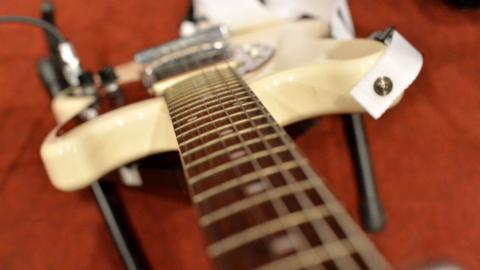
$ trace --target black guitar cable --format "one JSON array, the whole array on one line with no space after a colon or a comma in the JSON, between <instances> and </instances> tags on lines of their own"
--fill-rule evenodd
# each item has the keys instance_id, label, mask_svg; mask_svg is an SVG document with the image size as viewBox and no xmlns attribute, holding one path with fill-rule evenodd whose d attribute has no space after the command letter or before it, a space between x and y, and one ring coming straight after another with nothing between
<instances>
[{"instance_id":1,"label":"black guitar cable","mask_svg":"<svg viewBox=\"0 0 480 270\"><path fill-rule=\"evenodd\" d=\"M44 20L26 16L19 16L15 15L4 16L0 15L0 24L25 24L35 26L44 30L48 35L52 37L53 42L48 44L54 56L59 58L59 62L54 62L50 59L42 59L38 66L39 74L47 89L52 97L59 93L63 90L61 79L65 79L69 86L76 86L80 85L79 75L83 74L80 65L80 61L76 55L72 45L67 41L62 33L57 29L55 25ZM91 185L94 197L107 225L116 246L127 270L141 270L150 268L148 263L142 252L129 223L123 204L114 184L106 182L98 181ZM61 75L57 73L56 68L61 69Z\"/></svg>"},{"instance_id":2,"label":"black guitar cable","mask_svg":"<svg viewBox=\"0 0 480 270\"><path fill-rule=\"evenodd\" d=\"M43 20L32 17L24 16L13 15L9 16L0 16L0 24L5 24L10 23L15 24L26 24L39 27L48 32L57 39L59 43L67 42L66 41L66 40L61 32L53 25Z\"/></svg>"},{"instance_id":3,"label":"black guitar cable","mask_svg":"<svg viewBox=\"0 0 480 270\"><path fill-rule=\"evenodd\" d=\"M68 42L60 31L52 24L43 20L32 17L27 16L11 15L6 16L0 16L0 24L26 24L38 27L49 33L53 37L58 40L58 45L56 49L60 59L62 67L62 71L64 78L69 84L71 86L78 86L79 82L78 78L82 71L80 66L80 62L78 58L72 45Z\"/></svg>"}]
</instances>

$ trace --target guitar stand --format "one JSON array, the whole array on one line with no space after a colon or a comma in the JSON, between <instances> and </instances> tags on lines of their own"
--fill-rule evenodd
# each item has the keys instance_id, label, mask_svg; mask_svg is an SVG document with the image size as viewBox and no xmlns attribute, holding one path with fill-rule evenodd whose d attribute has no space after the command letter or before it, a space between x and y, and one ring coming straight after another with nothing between
<instances>
[{"instance_id":1,"label":"guitar stand","mask_svg":"<svg viewBox=\"0 0 480 270\"><path fill-rule=\"evenodd\" d=\"M377 232L383 230L386 220L383 207L377 191L375 180L372 169L371 161L367 139L364 129L361 114L352 114L343 116L345 132L349 145L351 156L354 163L355 172L357 180L357 187L359 199L359 210L362 223L365 230L369 232Z\"/></svg>"},{"instance_id":2,"label":"guitar stand","mask_svg":"<svg viewBox=\"0 0 480 270\"><path fill-rule=\"evenodd\" d=\"M97 204L107 225L119 253L127 270L151 269L143 253L132 229L123 204L115 183L109 182L101 179L91 185L91 189ZM62 74L61 63L57 51L58 41L54 38L52 38L50 34L46 32L45 35L51 54L49 58L44 58L40 59L37 65L38 74L49 94L52 98L69 86ZM54 6L50 1L46 0L41 4L41 11L42 19L54 25Z\"/></svg>"},{"instance_id":3,"label":"guitar stand","mask_svg":"<svg viewBox=\"0 0 480 270\"><path fill-rule=\"evenodd\" d=\"M117 191L116 183L104 181L97 181L90 186L99 208L110 231L111 235L125 265L126 269L130 270L151 269L148 266L147 261L135 237L134 231L132 229L120 196Z\"/></svg>"}]
</instances>

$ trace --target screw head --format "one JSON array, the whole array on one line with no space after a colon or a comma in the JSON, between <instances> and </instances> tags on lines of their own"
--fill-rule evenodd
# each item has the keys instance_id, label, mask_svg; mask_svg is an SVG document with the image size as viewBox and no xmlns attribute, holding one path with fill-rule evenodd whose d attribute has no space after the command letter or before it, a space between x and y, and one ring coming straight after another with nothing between
<instances>
[{"instance_id":1,"label":"screw head","mask_svg":"<svg viewBox=\"0 0 480 270\"><path fill-rule=\"evenodd\" d=\"M385 96L389 94L392 91L393 87L393 83L391 79L389 77L385 76L381 76L375 80L373 87L375 92L379 95L381 96Z\"/></svg>"}]
</instances>

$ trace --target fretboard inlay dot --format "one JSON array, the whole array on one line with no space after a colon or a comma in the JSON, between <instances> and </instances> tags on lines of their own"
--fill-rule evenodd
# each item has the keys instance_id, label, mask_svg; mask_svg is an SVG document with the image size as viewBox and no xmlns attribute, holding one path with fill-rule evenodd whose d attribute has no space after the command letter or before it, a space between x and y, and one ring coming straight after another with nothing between
<instances>
[{"instance_id":1,"label":"fretboard inlay dot","mask_svg":"<svg viewBox=\"0 0 480 270\"><path fill-rule=\"evenodd\" d=\"M265 190L264 185L260 182L256 182L251 184L250 184L246 186L245 190L246 194L251 195L258 193Z\"/></svg>"}]
</instances>

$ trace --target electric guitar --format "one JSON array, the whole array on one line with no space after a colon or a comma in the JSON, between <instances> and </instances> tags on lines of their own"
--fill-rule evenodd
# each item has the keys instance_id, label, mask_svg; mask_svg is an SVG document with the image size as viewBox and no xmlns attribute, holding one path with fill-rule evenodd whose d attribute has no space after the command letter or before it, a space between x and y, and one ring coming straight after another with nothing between
<instances>
[{"instance_id":1,"label":"electric guitar","mask_svg":"<svg viewBox=\"0 0 480 270\"><path fill-rule=\"evenodd\" d=\"M198 215L199 223L205 234L208 254L219 269L390 269L388 264L309 165L308 162L282 127L295 122L327 114L360 112L364 111L349 94L350 89L373 67L385 50L385 44L372 40L360 40L340 41L320 38L328 36L328 27L315 20L303 20L296 22L281 21L238 32L227 38L222 28L208 29L198 35L140 54L137 62L115 67L121 84L142 79L149 90L150 98L115 109L105 105L97 95L85 95L82 88L67 89L53 101L52 108L59 124L46 138L41 149L41 156L53 185L59 189L69 191L86 187L108 172L130 162L152 154L179 150L190 196Z\"/></svg>"}]
</instances>

